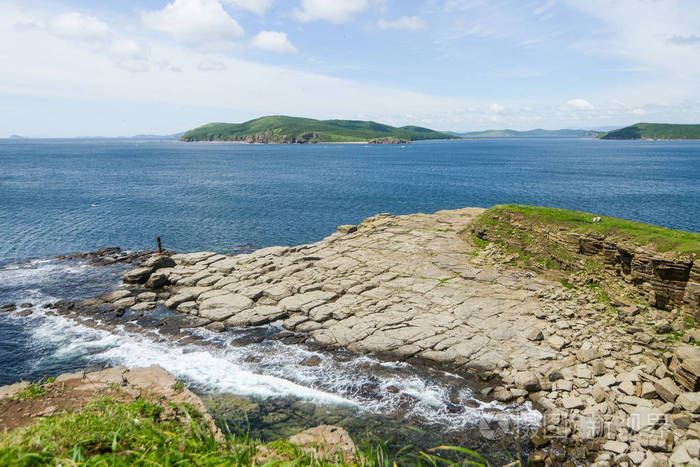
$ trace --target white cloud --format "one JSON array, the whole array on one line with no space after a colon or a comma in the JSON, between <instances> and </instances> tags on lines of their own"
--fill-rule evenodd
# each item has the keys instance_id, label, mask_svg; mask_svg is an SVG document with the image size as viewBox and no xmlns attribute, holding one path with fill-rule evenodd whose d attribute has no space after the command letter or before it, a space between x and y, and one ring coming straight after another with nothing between
<instances>
[{"instance_id":1,"label":"white cloud","mask_svg":"<svg viewBox=\"0 0 700 467\"><path fill-rule=\"evenodd\" d=\"M279 53L298 53L297 49L289 40L286 34L287 33L274 31L262 31L252 38L250 44L254 47Z\"/></svg>"},{"instance_id":2,"label":"white cloud","mask_svg":"<svg viewBox=\"0 0 700 467\"><path fill-rule=\"evenodd\" d=\"M350 21L354 15L363 11L369 6L369 0L302 0L299 8L293 9L293 16L297 19L304 22L318 20L322 20L334 23L341 23Z\"/></svg>"},{"instance_id":3,"label":"white cloud","mask_svg":"<svg viewBox=\"0 0 700 467\"><path fill-rule=\"evenodd\" d=\"M206 59L200 62L199 61L197 68L201 71L223 71L227 69L227 66L223 63L221 61L209 59Z\"/></svg>"},{"instance_id":4,"label":"white cloud","mask_svg":"<svg viewBox=\"0 0 700 467\"><path fill-rule=\"evenodd\" d=\"M75 12L70 12L54 16L48 23L48 30L53 34L59 37L67 39L89 42L105 42L110 40L112 35L111 27L95 17Z\"/></svg>"},{"instance_id":5,"label":"white cloud","mask_svg":"<svg viewBox=\"0 0 700 467\"><path fill-rule=\"evenodd\" d=\"M496 103L491 103L488 108L491 113L502 113L505 109L505 107L501 105Z\"/></svg>"},{"instance_id":6,"label":"white cloud","mask_svg":"<svg viewBox=\"0 0 700 467\"><path fill-rule=\"evenodd\" d=\"M580 98L575 98L567 101L561 108L562 110L567 111L593 110L595 107L588 101L584 99Z\"/></svg>"},{"instance_id":7,"label":"white cloud","mask_svg":"<svg viewBox=\"0 0 700 467\"><path fill-rule=\"evenodd\" d=\"M427 28L427 23L423 19L418 16L403 16L393 21L387 21L381 18L376 25L381 29L397 29L418 30Z\"/></svg>"},{"instance_id":8,"label":"white cloud","mask_svg":"<svg viewBox=\"0 0 700 467\"><path fill-rule=\"evenodd\" d=\"M223 41L233 40L241 37L244 32L240 24L226 12L218 0L174 0L161 10L142 13L142 23L149 29L167 34L180 41L195 43L200 42Z\"/></svg>"},{"instance_id":9,"label":"white cloud","mask_svg":"<svg viewBox=\"0 0 700 467\"><path fill-rule=\"evenodd\" d=\"M275 0L221 0L227 4L231 4L243 9L247 10L260 15L264 13L271 7Z\"/></svg>"}]
</instances>

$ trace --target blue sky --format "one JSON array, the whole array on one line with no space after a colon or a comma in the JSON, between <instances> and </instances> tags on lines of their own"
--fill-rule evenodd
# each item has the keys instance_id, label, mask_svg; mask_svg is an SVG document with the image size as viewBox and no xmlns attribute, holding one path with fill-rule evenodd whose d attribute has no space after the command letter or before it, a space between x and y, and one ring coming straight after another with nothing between
<instances>
[{"instance_id":1,"label":"blue sky","mask_svg":"<svg viewBox=\"0 0 700 467\"><path fill-rule=\"evenodd\" d=\"M263 115L280 114L325 118L369 119L397 125L416 124L438 129L462 131L490 128L590 128L625 125L640 121L700 123L700 2L693 0L331 0L157 0L106 2L78 0L21 2L0 0L0 60L0 137L15 134L31 136L111 136L182 131L209 121L242 121Z\"/></svg>"}]
</instances>

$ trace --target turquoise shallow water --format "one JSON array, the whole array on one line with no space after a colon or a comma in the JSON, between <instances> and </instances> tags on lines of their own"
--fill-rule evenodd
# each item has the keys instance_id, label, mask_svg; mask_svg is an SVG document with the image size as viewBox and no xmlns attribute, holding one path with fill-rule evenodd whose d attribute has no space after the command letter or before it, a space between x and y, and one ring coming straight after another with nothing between
<instances>
[{"instance_id":1,"label":"turquoise shallow water","mask_svg":"<svg viewBox=\"0 0 700 467\"><path fill-rule=\"evenodd\" d=\"M207 249L230 252L242 245L264 246L313 242L333 232L338 224L356 223L377 212L407 213L514 202L582 210L693 231L700 231L700 142L602 141L587 139L515 139L424 142L407 145L275 145L199 144L105 140L0 140L0 262L96 249L110 244L129 249L155 248L155 237L161 234L166 247L179 251Z\"/></svg>"}]
</instances>

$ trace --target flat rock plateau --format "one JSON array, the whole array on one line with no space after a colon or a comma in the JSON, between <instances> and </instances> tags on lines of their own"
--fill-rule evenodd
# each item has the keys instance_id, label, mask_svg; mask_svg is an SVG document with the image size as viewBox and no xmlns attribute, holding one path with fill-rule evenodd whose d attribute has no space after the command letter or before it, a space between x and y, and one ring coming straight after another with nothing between
<instances>
[{"instance_id":1,"label":"flat rock plateau","mask_svg":"<svg viewBox=\"0 0 700 467\"><path fill-rule=\"evenodd\" d=\"M530 437L535 452L530 456L531 465L700 465L700 351L696 329L690 332L684 344L672 336L685 326L682 314L640 303L613 311L589 288L568 288L553 276L508 265L503 251L492 245L479 249L460 236L484 210L476 207L464 209L398 216L380 213L356 225L339 226L338 231L317 243L292 247L272 247L234 256L205 252L167 255L147 254L138 258L140 265L124 274L124 289L78 304L56 304L53 311L67 316L84 316L92 311L131 309L147 315L159 303L180 314L187 327L204 326L214 331L279 322L288 330L315 344L432 366L459 374L475 375L488 382L482 396L502 402L531 402L544 414L542 425ZM174 339L187 338L174 332Z\"/></svg>"}]
</instances>

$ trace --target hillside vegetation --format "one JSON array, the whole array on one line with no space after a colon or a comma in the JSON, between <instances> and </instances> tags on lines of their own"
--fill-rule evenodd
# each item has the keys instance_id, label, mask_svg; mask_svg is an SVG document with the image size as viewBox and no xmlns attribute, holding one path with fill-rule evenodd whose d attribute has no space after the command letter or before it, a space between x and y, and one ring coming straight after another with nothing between
<instances>
[{"instance_id":1,"label":"hillside vegetation","mask_svg":"<svg viewBox=\"0 0 700 467\"><path fill-rule=\"evenodd\" d=\"M202 141L239 141L253 143L309 143L332 142L365 142L372 140L394 139L411 141L439 139L454 139L459 137L421 127L413 126L395 127L370 121L344 120L318 120L305 118L282 116L267 116L241 123L210 123L189 131L182 136L181 140L189 142Z\"/></svg>"},{"instance_id":2,"label":"hillside vegetation","mask_svg":"<svg viewBox=\"0 0 700 467\"><path fill-rule=\"evenodd\" d=\"M599 234L612 238L625 239L640 245L647 245L659 252L673 252L683 256L700 256L700 233L696 233L670 229L664 227L636 222L612 217L601 216L601 222L595 224L592 220L595 214L563 209L545 207L510 204L495 206L487 210L480 218L480 223L493 223L493 218L498 216L505 211L522 214L522 224L549 226L554 231L559 231L563 229L581 234Z\"/></svg>"},{"instance_id":3,"label":"hillside vegetation","mask_svg":"<svg viewBox=\"0 0 700 467\"><path fill-rule=\"evenodd\" d=\"M647 123L638 123L627 127L602 134L599 138L602 139L658 139L679 140L700 139L700 124L669 124Z\"/></svg>"}]
</instances>

